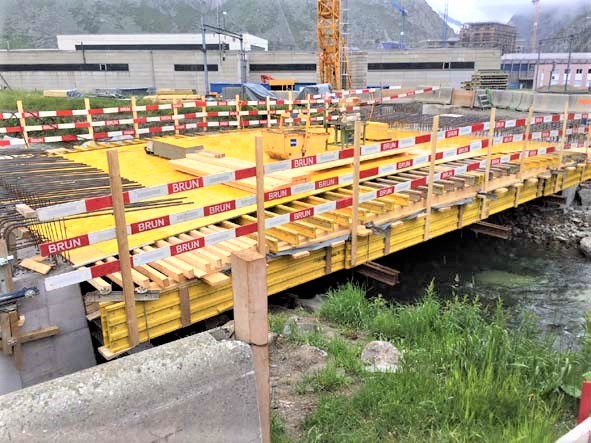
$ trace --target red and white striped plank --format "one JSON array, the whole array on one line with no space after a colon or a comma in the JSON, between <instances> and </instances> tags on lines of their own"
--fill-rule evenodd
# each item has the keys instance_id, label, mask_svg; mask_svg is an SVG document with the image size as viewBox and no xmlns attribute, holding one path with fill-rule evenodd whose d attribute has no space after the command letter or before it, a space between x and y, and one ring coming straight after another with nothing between
<instances>
[{"instance_id":1,"label":"red and white striped plank","mask_svg":"<svg viewBox=\"0 0 591 443\"><path fill-rule=\"evenodd\" d=\"M246 225L160 248L132 256L131 261L133 267L142 265L206 247L225 241L255 233L257 228L256 222ZM45 288L49 291L65 287L96 278L102 277L120 270L120 261L114 261L45 278ZM270 218L265 220L265 229L270 229L336 210L352 206L353 201L352 196ZM417 179L361 194L359 198L361 203L428 184L428 177L422 177ZM458 174L485 168L487 160L479 160L445 171L440 171L435 174L434 181L448 178ZM496 165L515 161L520 159L521 153L516 153L492 159L491 164ZM525 152L528 158L555 152L555 147L546 147Z\"/></svg>"},{"instance_id":2,"label":"red and white striped plank","mask_svg":"<svg viewBox=\"0 0 591 443\"><path fill-rule=\"evenodd\" d=\"M170 215L144 220L129 224L126 232L131 235L202 218L228 212L256 204L254 195L242 198L218 203ZM51 242L47 242L40 245L41 255L46 256L79 248L115 238L115 229L106 229L82 235ZM336 176L319 180L265 193L265 203L305 193L313 192L331 187L344 186L352 183L352 174L349 173L341 176ZM388 165L362 170L360 174L362 179L371 177L388 175L404 169L430 164L430 156L426 155ZM488 140L484 139L463 147L449 149L436 154L436 160L441 160L488 147ZM337 155L345 151L337 151L326 153L326 158L333 160L352 157L353 152L346 152L347 157ZM301 159L294 159L285 163L297 162ZM515 159L515 155L511 155L511 161ZM569 150L570 145L564 147Z\"/></svg>"}]
</instances>

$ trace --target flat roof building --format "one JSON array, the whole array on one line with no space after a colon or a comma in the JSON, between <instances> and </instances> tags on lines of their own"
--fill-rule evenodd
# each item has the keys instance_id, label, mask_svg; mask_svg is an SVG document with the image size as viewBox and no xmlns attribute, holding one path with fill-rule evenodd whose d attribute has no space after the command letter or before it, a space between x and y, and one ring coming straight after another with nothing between
<instances>
[{"instance_id":1,"label":"flat roof building","mask_svg":"<svg viewBox=\"0 0 591 443\"><path fill-rule=\"evenodd\" d=\"M57 35L57 43L58 49L71 51L76 50L200 50L202 46L202 33L194 34L85 34ZM206 43L209 50L217 50L221 45L223 50L240 51L240 39L214 33L206 33ZM268 51L268 44L267 40L248 33L243 33L244 51Z\"/></svg>"}]
</instances>

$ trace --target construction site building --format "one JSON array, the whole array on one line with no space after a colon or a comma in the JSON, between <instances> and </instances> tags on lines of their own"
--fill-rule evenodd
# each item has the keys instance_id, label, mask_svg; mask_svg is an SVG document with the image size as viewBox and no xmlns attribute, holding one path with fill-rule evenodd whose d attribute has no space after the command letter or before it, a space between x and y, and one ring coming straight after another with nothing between
<instances>
[{"instance_id":1,"label":"construction site building","mask_svg":"<svg viewBox=\"0 0 591 443\"><path fill-rule=\"evenodd\" d=\"M461 46L469 48L494 48L499 49L504 53L510 53L515 52L517 36L517 32L516 27L496 22L478 22L476 23L467 23L460 31L460 38Z\"/></svg>"}]
</instances>

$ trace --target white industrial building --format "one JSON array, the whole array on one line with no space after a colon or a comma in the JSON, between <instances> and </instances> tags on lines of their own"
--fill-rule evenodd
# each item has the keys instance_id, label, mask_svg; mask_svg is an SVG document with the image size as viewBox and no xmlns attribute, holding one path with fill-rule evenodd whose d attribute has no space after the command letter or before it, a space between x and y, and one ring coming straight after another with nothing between
<instances>
[{"instance_id":1,"label":"white industrial building","mask_svg":"<svg viewBox=\"0 0 591 443\"><path fill-rule=\"evenodd\" d=\"M104 88L190 88L202 93L205 89L205 67L200 34L133 34L129 35L58 35L58 50L0 50L0 87L29 90L58 89L76 89L87 91ZM462 82L469 80L476 69L499 69L501 65L500 51L495 49L448 48L444 49L379 50L352 53L349 62L354 87L389 85L411 86L424 85L460 87ZM317 52L267 52L268 41L245 33L246 80L259 83L263 74L279 79L293 79L297 83L320 83ZM206 34L208 77L210 83L239 83L241 79L239 41L213 34ZM220 39L227 45L220 52Z\"/></svg>"},{"instance_id":2,"label":"white industrial building","mask_svg":"<svg viewBox=\"0 0 591 443\"><path fill-rule=\"evenodd\" d=\"M59 50L70 51L81 50L182 50L201 49L203 43L201 33L195 34L91 34L57 35L57 45ZM239 39L214 33L206 33L206 44L209 50L217 50L222 44L224 50L237 51L241 50ZM268 40L246 33L241 35L243 36L244 51L268 51Z\"/></svg>"}]
</instances>

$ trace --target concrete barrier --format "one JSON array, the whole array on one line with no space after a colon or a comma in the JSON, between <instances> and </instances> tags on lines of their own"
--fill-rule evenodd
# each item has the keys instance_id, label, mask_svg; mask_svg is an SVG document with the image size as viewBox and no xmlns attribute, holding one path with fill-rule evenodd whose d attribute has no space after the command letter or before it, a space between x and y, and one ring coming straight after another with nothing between
<instances>
[{"instance_id":1,"label":"concrete barrier","mask_svg":"<svg viewBox=\"0 0 591 443\"><path fill-rule=\"evenodd\" d=\"M492 98L492 103L494 107L501 109L508 109L520 111L527 111L532 104L536 112L556 113L560 113L564 111L565 100L569 100L569 112L589 112L591 106L581 103L581 100L591 100L591 95L573 95L559 94L533 93L525 91L496 91L490 91Z\"/></svg>"},{"instance_id":2,"label":"concrete barrier","mask_svg":"<svg viewBox=\"0 0 591 443\"><path fill-rule=\"evenodd\" d=\"M449 88L441 88L435 91L429 93L421 94L415 96L415 100L418 102L427 103L432 103L448 105L452 104L452 98L453 88Z\"/></svg>"},{"instance_id":3,"label":"concrete barrier","mask_svg":"<svg viewBox=\"0 0 591 443\"><path fill-rule=\"evenodd\" d=\"M61 441L77 443L108 442L138 443L171 441L178 442L260 442L261 438L255 378L250 346L236 341L216 341L208 333L192 336L0 397L0 441L36 443Z\"/></svg>"}]
</instances>

